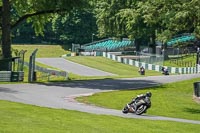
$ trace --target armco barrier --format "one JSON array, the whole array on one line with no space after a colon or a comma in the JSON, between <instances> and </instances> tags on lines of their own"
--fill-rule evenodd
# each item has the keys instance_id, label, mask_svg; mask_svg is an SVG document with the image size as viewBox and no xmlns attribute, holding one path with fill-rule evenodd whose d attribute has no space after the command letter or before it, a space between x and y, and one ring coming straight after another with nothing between
<instances>
[{"instance_id":1,"label":"armco barrier","mask_svg":"<svg viewBox=\"0 0 200 133\"><path fill-rule=\"evenodd\" d=\"M0 81L3 82L10 82L10 81L14 82L23 81L24 79L24 72L22 71L0 71Z\"/></svg>"},{"instance_id":2,"label":"armco barrier","mask_svg":"<svg viewBox=\"0 0 200 133\"><path fill-rule=\"evenodd\" d=\"M11 71L0 71L0 81L5 82L10 82L11 80Z\"/></svg>"},{"instance_id":3,"label":"armco barrier","mask_svg":"<svg viewBox=\"0 0 200 133\"><path fill-rule=\"evenodd\" d=\"M66 79L68 79L68 73L64 71L61 71L48 68L44 68L36 65L35 68L35 70L39 71L43 73L46 73L49 81L49 76L52 75L57 76L61 76L65 78ZM24 65L29 66L29 63L28 62L24 62Z\"/></svg>"},{"instance_id":4,"label":"armco barrier","mask_svg":"<svg viewBox=\"0 0 200 133\"><path fill-rule=\"evenodd\" d=\"M134 60L123 57L118 56L108 52L109 53L103 52L103 57L105 57L116 61L119 62L126 64L132 65L138 67L142 66L147 70L152 70L160 72L162 67L164 67L162 66L153 64L148 64L143 62L135 61ZM174 67L164 66L165 67L169 70L169 73L173 73L176 74L174 73L183 74L188 74L197 73L197 68L195 67Z\"/></svg>"}]
</instances>

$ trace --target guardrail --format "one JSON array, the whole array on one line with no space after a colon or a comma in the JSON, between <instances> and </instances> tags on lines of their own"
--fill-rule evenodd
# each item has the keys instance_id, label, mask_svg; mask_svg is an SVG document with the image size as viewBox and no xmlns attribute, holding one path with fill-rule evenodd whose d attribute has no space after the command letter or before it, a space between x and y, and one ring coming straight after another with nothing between
<instances>
[{"instance_id":1,"label":"guardrail","mask_svg":"<svg viewBox=\"0 0 200 133\"><path fill-rule=\"evenodd\" d=\"M11 82L9 81L14 82L23 81L24 79L24 72L22 71L0 71L0 82Z\"/></svg>"},{"instance_id":2,"label":"guardrail","mask_svg":"<svg viewBox=\"0 0 200 133\"><path fill-rule=\"evenodd\" d=\"M50 79L50 77L51 75L56 76L61 76L65 78L66 79L68 79L68 73L64 71L61 71L49 68L45 68L35 65L35 70L40 72L45 73L45 77L47 77L48 82ZM24 62L24 65L29 66L29 63L28 62Z\"/></svg>"},{"instance_id":3,"label":"guardrail","mask_svg":"<svg viewBox=\"0 0 200 133\"><path fill-rule=\"evenodd\" d=\"M0 71L0 81L5 82L10 82L11 80L11 71Z\"/></svg>"}]
</instances>

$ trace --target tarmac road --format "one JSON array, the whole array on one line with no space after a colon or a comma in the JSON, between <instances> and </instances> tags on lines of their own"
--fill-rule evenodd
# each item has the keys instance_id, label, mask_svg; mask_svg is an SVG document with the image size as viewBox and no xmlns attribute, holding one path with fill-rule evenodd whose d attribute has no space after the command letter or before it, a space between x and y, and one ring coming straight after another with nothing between
<instances>
[{"instance_id":1,"label":"tarmac road","mask_svg":"<svg viewBox=\"0 0 200 133\"><path fill-rule=\"evenodd\" d=\"M58 68L64 71L73 73L78 75L87 76L114 76L115 74L110 73L96 69L89 67L79 64L66 60L62 58L36 58L36 61L47 65L50 66Z\"/></svg>"},{"instance_id":2,"label":"tarmac road","mask_svg":"<svg viewBox=\"0 0 200 133\"><path fill-rule=\"evenodd\" d=\"M124 114L119 110L110 109L102 108L94 106L76 102L73 97L84 95L90 95L94 93L108 91L116 90L131 89L136 89L150 86L154 86L159 84L173 82L190 79L196 77L200 77L200 74L189 74L187 75L180 75L158 76L144 77L136 78L118 79L110 80L112 79L101 80L85 81L73 82L59 83L37 84L0 84L0 99L34 105L45 107L56 108L62 109L77 110L83 112L98 114L111 115L122 117L133 118L147 119L154 120L163 120L172 121L183 122L187 123L200 124L200 121L182 119L165 117L159 116L149 116L145 115L139 116L131 114Z\"/></svg>"}]
</instances>

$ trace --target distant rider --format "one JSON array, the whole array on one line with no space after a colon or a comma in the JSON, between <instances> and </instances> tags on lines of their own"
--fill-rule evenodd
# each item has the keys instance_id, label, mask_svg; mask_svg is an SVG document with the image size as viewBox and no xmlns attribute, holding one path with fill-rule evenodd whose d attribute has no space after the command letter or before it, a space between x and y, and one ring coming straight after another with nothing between
<instances>
[{"instance_id":1,"label":"distant rider","mask_svg":"<svg viewBox=\"0 0 200 133\"><path fill-rule=\"evenodd\" d=\"M169 75L168 69L164 67L161 68L162 74L167 75Z\"/></svg>"},{"instance_id":2,"label":"distant rider","mask_svg":"<svg viewBox=\"0 0 200 133\"><path fill-rule=\"evenodd\" d=\"M145 75L145 70L143 66L141 66L138 71L141 75Z\"/></svg>"}]
</instances>

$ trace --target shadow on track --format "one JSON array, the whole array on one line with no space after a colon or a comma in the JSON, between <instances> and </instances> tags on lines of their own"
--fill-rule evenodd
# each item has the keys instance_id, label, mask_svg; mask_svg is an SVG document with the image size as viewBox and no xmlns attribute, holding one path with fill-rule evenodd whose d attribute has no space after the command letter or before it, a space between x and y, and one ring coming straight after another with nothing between
<instances>
[{"instance_id":1,"label":"shadow on track","mask_svg":"<svg viewBox=\"0 0 200 133\"><path fill-rule=\"evenodd\" d=\"M102 80L95 80L81 81L63 82L44 83L37 83L35 84L50 86L68 87L73 88L85 88L92 89L109 90L116 90L131 89L135 89L149 87L160 85L160 83L153 81L149 80L127 79L106 79Z\"/></svg>"},{"instance_id":2,"label":"shadow on track","mask_svg":"<svg viewBox=\"0 0 200 133\"><path fill-rule=\"evenodd\" d=\"M17 93L17 91L12 90L8 88L0 87L0 92L9 93Z\"/></svg>"}]
</instances>

